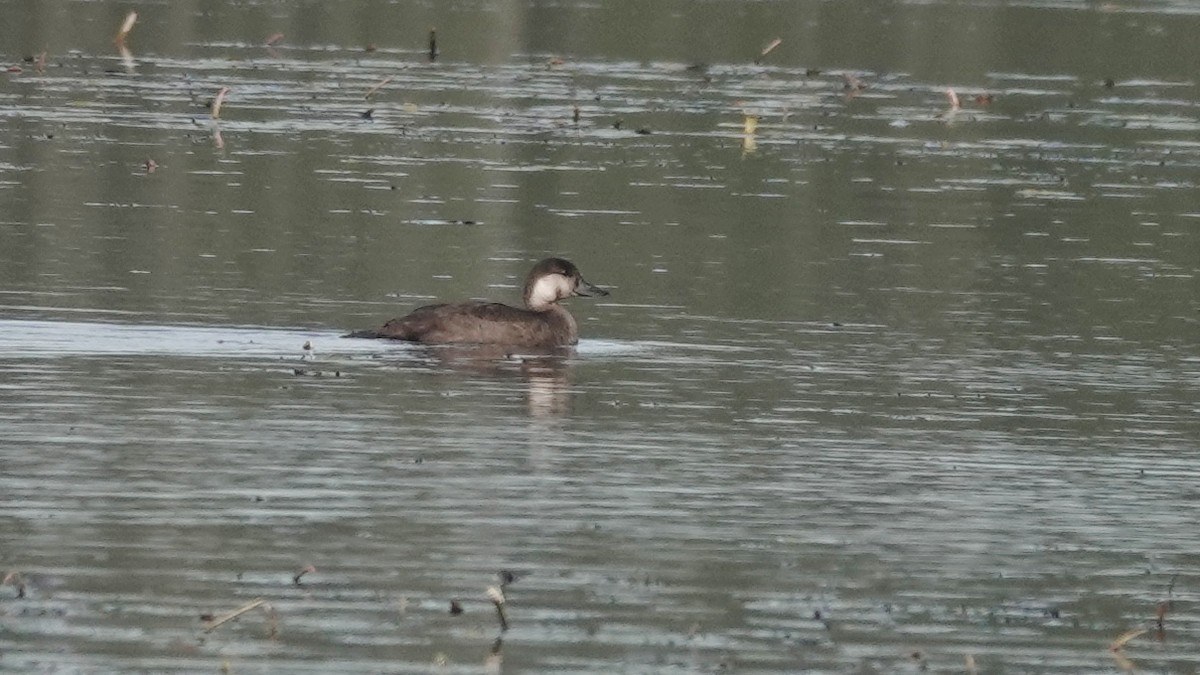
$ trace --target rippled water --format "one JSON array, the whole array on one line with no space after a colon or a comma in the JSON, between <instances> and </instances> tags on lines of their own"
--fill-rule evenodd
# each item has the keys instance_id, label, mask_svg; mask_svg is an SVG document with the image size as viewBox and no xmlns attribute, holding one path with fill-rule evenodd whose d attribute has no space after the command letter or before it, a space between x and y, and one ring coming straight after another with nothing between
<instances>
[{"instance_id":1,"label":"rippled water","mask_svg":"<svg viewBox=\"0 0 1200 675\"><path fill-rule=\"evenodd\" d=\"M13 672L715 672L992 673L1197 672L1198 449L1200 104L1192 71L1198 13L1190 3L668 3L402 4L143 6L124 57L110 41L127 8L104 2L0 3L10 71L0 83L0 622L0 669ZM572 353L552 356L425 348L339 337L436 298L514 298L528 264L547 254L567 255L612 296L571 302L585 338ZM213 629L222 615L261 597L265 604ZM427 28L437 25L440 57L428 63ZM487 593L503 587L506 631ZM219 121L205 106L228 86ZM757 64L753 57L778 34L784 42ZM1116 652L1112 641L1145 627Z\"/></svg>"}]
</instances>

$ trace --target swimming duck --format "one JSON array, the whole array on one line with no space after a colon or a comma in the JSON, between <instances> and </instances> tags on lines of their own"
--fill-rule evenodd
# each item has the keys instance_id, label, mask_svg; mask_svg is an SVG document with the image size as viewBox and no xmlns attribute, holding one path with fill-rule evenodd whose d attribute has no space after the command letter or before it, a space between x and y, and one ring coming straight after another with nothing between
<instances>
[{"instance_id":1,"label":"swimming duck","mask_svg":"<svg viewBox=\"0 0 1200 675\"><path fill-rule=\"evenodd\" d=\"M352 332L347 337L396 339L427 344L473 343L538 348L548 348L573 345L578 342L578 328L575 319L558 301L574 296L608 296L609 292L585 281L574 264L562 258L552 257L539 261L526 276L523 291L524 309L499 303L475 301L423 306L402 317L390 320L378 329Z\"/></svg>"}]
</instances>

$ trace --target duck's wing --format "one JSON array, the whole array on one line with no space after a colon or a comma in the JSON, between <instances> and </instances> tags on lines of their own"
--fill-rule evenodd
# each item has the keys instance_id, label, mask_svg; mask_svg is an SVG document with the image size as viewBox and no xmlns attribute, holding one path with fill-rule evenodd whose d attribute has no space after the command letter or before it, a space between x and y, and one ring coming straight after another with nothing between
<instances>
[{"instance_id":1,"label":"duck's wing","mask_svg":"<svg viewBox=\"0 0 1200 675\"><path fill-rule=\"evenodd\" d=\"M437 304L420 307L407 315L387 322L378 330L362 336L403 340L431 344L461 343L502 344L521 346L553 346L572 343L575 337L571 326L561 323L555 313L535 312L499 303L475 302Z\"/></svg>"}]
</instances>

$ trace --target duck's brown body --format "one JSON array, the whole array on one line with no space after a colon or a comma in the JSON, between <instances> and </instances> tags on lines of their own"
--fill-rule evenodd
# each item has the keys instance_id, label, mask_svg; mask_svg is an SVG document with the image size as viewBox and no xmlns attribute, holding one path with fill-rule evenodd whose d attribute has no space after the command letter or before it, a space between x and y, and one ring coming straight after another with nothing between
<instances>
[{"instance_id":1,"label":"duck's brown body","mask_svg":"<svg viewBox=\"0 0 1200 675\"><path fill-rule=\"evenodd\" d=\"M566 309L556 304L541 312L518 308L499 303L465 302L464 303L431 305L418 308L406 316L388 321L371 336L432 344L455 343L500 344L542 347L550 347L576 344L578 340L577 324Z\"/></svg>"},{"instance_id":2,"label":"duck's brown body","mask_svg":"<svg viewBox=\"0 0 1200 675\"><path fill-rule=\"evenodd\" d=\"M378 329L351 333L349 337L394 339L429 344L474 343L536 348L549 348L573 345L578 342L578 328L575 319L558 301L575 295L588 296L609 295L605 291L586 282L572 263L560 258L549 258L538 263L527 276L523 296L525 308L513 307L505 304L474 301L450 304L438 304L421 307L403 317L390 320Z\"/></svg>"}]
</instances>

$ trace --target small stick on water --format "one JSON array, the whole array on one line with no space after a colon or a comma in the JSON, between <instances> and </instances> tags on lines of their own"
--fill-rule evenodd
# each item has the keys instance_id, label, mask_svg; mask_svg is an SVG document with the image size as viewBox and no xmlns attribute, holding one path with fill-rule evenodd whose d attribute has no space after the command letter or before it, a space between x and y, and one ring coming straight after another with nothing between
<instances>
[{"instance_id":1,"label":"small stick on water","mask_svg":"<svg viewBox=\"0 0 1200 675\"><path fill-rule=\"evenodd\" d=\"M317 572L317 569L312 565L307 565L298 571L293 578L294 585L299 586L302 578L305 574ZM305 342L307 348L309 343Z\"/></svg>"},{"instance_id":2,"label":"small stick on water","mask_svg":"<svg viewBox=\"0 0 1200 675\"><path fill-rule=\"evenodd\" d=\"M487 594L495 606L500 626L501 633L507 632L509 626L507 620L504 608L505 598L502 590L494 585L487 588Z\"/></svg>"},{"instance_id":3,"label":"small stick on water","mask_svg":"<svg viewBox=\"0 0 1200 675\"><path fill-rule=\"evenodd\" d=\"M945 92L949 101L951 111L958 111L961 107L959 97L953 88L948 88Z\"/></svg>"},{"instance_id":4,"label":"small stick on water","mask_svg":"<svg viewBox=\"0 0 1200 675\"><path fill-rule=\"evenodd\" d=\"M222 87L218 92L212 103L211 112L211 116L214 120L219 118L220 113L223 102L227 94L231 90L227 87Z\"/></svg>"},{"instance_id":5,"label":"small stick on water","mask_svg":"<svg viewBox=\"0 0 1200 675\"><path fill-rule=\"evenodd\" d=\"M432 62L436 61L438 54L438 50L436 32L436 28L431 28L429 35L429 61Z\"/></svg>"},{"instance_id":6,"label":"small stick on water","mask_svg":"<svg viewBox=\"0 0 1200 675\"><path fill-rule=\"evenodd\" d=\"M782 42L782 38L775 38L763 48L759 56L754 60L755 64L760 64L766 56L778 47Z\"/></svg>"},{"instance_id":7,"label":"small stick on water","mask_svg":"<svg viewBox=\"0 0 1200 675\"><path fill-rule=\"evenodd\" d=\"M1120 635L1110 644L1109 649L1113 652L1118 652L1129 642L1135 638L1147 632L1148 629L1143 628L1141 629L1134 629Z\"/></svg>"},{"instance_id":8,"label":"small stick on water","mask_svg":"<svg viewBox=\"0 0 1200 675\"><path fill-rule=\"evenodd\" d=\"M25 598L26 592L26 586L20 573L16 571L13 571L6 574L2 580L0 580L0 587L11 582L15 589L17 594L16 596L19 600Z\"/></svg>"},{"instance_id":9,"label":"small stick on water","mask_svg":"<svg viewBox=\"0 0 1200 675\"><path fill-rule=\"evenodd\" d=\"M136 22L138 16L136 11L130 11L126 16L122 24L117 33L114 41L119 45L123 45L126 37L130 32Z\"/></svg>"},{"instance_id":10,"label":"small stick on water","mask_svg":"<svg viewBox=\"0 0 1200 675\"><path fill-rule=\"evenodd\" d=\"M393 78L393 76L387 76L382 80L368 90L364 96L364 99L369 99L376 93L384 86L390 82Z\"/></svg>"},{"instance_id":11,"label":"small stick on water","mask_svg":"<svg viewBox=\"0 0 1200 675\"><path fill-rule=\"evenodd\" d=\"M215 630L222 625L237 618L246 613L266 604L265 598L258 598L243 606L226 614L211 620L205 628L205 632L209 633Z\"/></svg>"}]
</instances>

